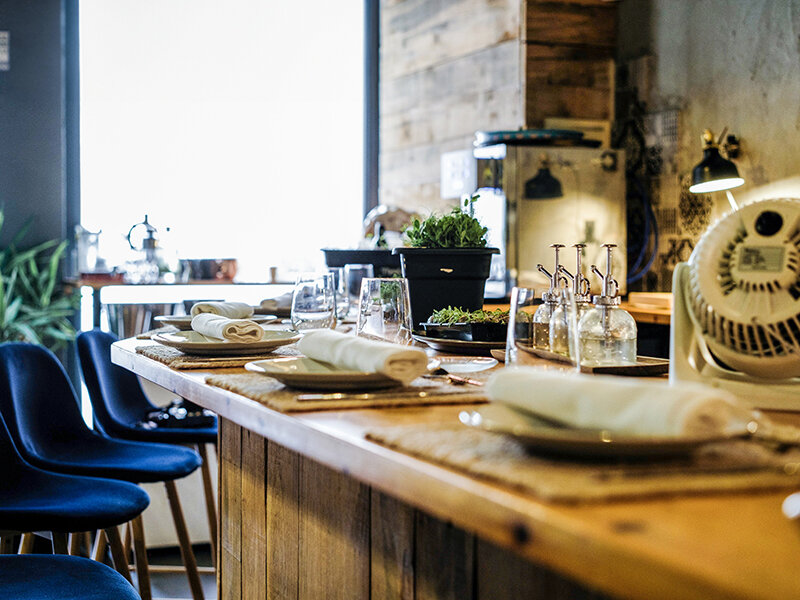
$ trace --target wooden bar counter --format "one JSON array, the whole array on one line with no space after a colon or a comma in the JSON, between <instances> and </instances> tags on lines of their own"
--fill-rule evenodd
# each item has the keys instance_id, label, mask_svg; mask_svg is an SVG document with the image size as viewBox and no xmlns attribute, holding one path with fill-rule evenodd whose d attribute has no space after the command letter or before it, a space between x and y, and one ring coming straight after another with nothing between
<instances>
[{"instance_id":1,"label":"wooden bar counter","mask_svg":"<svg viewBox=\"0 0 800 600\"><path fill-rule=\"evenodd\" d=\"M135 353L142 340L123 340L112 347L112 361L219 414L220 503L221 515L218 580L219 598L227 600L242 598L463 600L581 598L689 599L800 598L800 526L781 515L781 503L787 492L724 494L572 505L547 503L517 492L383 447L364 439L365 430L388 425L452 422L464 406L328 411L286 415L243 397L205 384L206 371L177 371Z\"/></svg>"}]
</instances>

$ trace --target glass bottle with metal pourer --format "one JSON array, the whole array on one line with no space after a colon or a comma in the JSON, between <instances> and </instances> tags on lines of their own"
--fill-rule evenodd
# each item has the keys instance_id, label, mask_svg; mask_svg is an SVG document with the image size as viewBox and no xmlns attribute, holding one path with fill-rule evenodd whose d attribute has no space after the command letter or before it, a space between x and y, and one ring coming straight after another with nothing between
<instances>
[{"instance_id":1,"label":"glass bottle with metal pourer","mask_svg":"<svg viewBox=\"0 0 800 600\"><path fill-rule=\"evenodd\" d=\"M635 321L629 313L619 307L620 299L617 295L618 291L618 283L612 276L612 250L615 244L604 244L607 251L607 262L606 273L602 274L594 264L591 268L592 272L602 280L601 294L592 297L593 307L584 313L578 324L578 334L580 347L581 363L588 366L617 366L632 365L636 363L636 352L637 330Z\"/></svg>"},{"instance_id":2,"label":"glass bottle with metal pourer","mask_svg":"<svg viewBox=\"0 0 800 600\"><path fill-rule=\"evenodd\" d=\"M585 244L574 244L573 246L576 250L576 269L574 274L570 273L562 264L558 266L560 275L571 284L575 310L574 321L570 320L572 316L568 314L571 305L564 303L565 294L560 295L561 300L552 311L549 334L550 346L550 351L566 356L571 357L570 334L576 335L575 327L570 327L570 323L577 323L586 311L591 308L590 282L582 273L582 254Z\"/></svg>"},{"instance_id":3,"label":"glass bottle with metal pourer","mask_svg":"<svg viewBox=\"0 0 800 600\"><path fill-rule=\"evenodd\" d=\"M559 250L565 246L562 244L552 244L549 246L555 250L555 267L552 274L541 264L537 264L537 269L549 279L550 283L549 290L542 294L543 303L538 308L533 317L533 325L534 347L538 349L550 351L550 325L552 314L558 303L558 284L560 276L560 267Z\"/></svg>"}]
</instances>

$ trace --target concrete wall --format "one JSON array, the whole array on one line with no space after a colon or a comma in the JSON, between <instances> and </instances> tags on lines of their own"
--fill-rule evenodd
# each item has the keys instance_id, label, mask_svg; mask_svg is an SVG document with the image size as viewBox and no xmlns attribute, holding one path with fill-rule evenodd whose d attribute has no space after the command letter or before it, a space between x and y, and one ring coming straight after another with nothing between
<instances>
[{"instance_id":1,"label":"concrete wall","mask_svg":"<svg viewBox=\"0 0 800 600\"><path fill-rule=\"evenodd\" d=\"M67 226L64 156L64 101L62 55L62 20L60 0L0 0L0 30L10 32L11 67L9 71L0 71L0 206L4 209L6 221L0 234L1 245L30 217L35 220L25 241L27 245L48 239L65 238Z\"/></svg>"},{"instance_id":2,"label":"concrete wall","mask_svg":"<svg viewBox=\"0 0 800 600\"><path fill-rule=\"evenodd\" d=\"M756 188L797 175L800 171L800 52L800 0L623 0L620 5L618 63L630 67L631 85L637 86L640 99L646 102L649 118L645 119L649 145L664 163L655 179L652 196L665 231L655 272L643 287L668 291L674 261L685 259L707 223L728 210L724 194L715 194L713 198L689 197L684 187L685 176L701 157L700 136L706 126L719 134L725 125L742 140L742 156L735 161L747 184L733 193L740 199L763 194ZM672 113L677 116L678 128L674 147L663 140L659 117ZM675 227L670 223L672 209L677 210ZM794 186L794 195L800 198L800 186ZM683 248L675 253L673 241ZM791 186L780 193L791 193Z\"/></svg>"}]
</instances>

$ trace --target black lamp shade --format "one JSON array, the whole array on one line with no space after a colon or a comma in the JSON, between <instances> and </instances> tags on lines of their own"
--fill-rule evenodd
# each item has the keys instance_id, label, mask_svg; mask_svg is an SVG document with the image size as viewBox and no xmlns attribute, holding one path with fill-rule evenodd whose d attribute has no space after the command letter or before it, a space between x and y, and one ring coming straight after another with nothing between
<instances>
[{"instance_id":1,"label":"black lamp shade","mask_svg":"<svg viewBox=\"0 0 800 600\"><path fill-rule=\"evenodd\" d=\"M691 193L705 193L725 190L740 186L744 183L744 179L740 177L738 170L735 164L721 156L717 147L712 146L704 149L703 159L695 166L692 172L692 184L689 189Z\"/></svg>"},{"instance_id":2,"label":"black lamp shade","mask_svg":"<svg viewBox=\"0 0 800 600\"><path fill-rule=\"evenodd\" d=\"M563 197L562 185L558 179L553 176L548 167L543 167L538 170L537 174L525 183L525 199L551 199Z\"/></svg>"}]
</instances>

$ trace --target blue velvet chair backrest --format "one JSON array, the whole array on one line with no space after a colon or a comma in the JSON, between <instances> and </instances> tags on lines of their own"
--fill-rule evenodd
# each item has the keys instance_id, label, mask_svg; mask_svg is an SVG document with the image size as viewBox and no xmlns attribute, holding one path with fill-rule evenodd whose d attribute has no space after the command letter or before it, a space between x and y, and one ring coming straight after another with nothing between
<instances>
[{"instance_id":1,"label":"blue velvet chair backrest","mask_svg":"<svg viewBox=\"0 0 800 600\"><path fill-rule=\"evenodd\" d=\"M40 346L25 343L11 342L0 345L0 412L5 420L15 444L22 455L47 456L59 455L60 448L79 444L95 435L86 425L81 415L76 395L65 371L52 352Z\"/></svg>"},{"instance_id":2,"label":"blue velvet chair backrest","mask_svg":"<svg viewBox=\"0 0 800 600\"><path fill-rule=\"evenodd\" d=\"M112 363L110 357L111 346L117 339L114 335L95 329L79 334L77 341L78 352L85 385L89 393L96 420L102 430L112 435L123 426L129 426L143 419L144 415L155 407L146 397L135 374L130 371Z\"/></svg>"}]
</instances>

